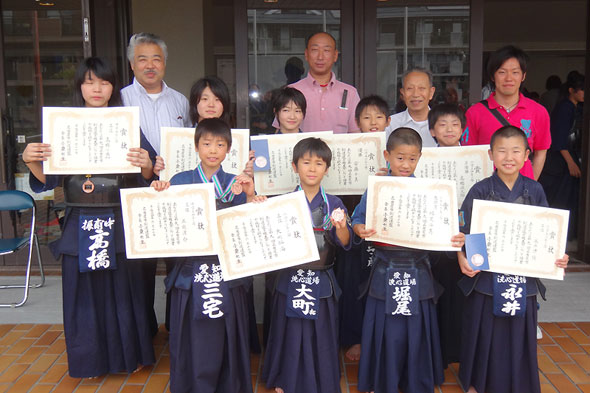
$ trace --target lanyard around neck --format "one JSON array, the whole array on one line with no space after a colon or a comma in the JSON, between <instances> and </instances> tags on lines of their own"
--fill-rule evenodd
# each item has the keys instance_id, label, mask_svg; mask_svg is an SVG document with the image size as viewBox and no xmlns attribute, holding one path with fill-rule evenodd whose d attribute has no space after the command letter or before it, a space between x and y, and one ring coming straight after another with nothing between
<instances>
[{"instance_id":1,"label":"lanyard around neck","mask_svg":"<svg viewBox=\"0 0 590 393\"><path fill-rule=\"evenodd\" d=\"M333 226L330 217L330 205L326 194L324 189L321 185L320 187L320 191L321 195L326 207L326 213L323 220L322 224L319 226L315 226L315 223L313 223L313 216L312 219L312 225L316 228L321 228L326 231L332 230ZM299 185L297 189L297 191L302 190L301 186Z\"/></svg>"},{"instance_id":2,"label":"lanyard around neck","mask_svg":"<svg viewBox=\"0 0 590 393\"><path fill-rule=\"evenodd\" d=\"M232 185L236 182L235 176L234 176L224 191L219 180L216 174L212 175L211 181L208 180L202 168L201 163L199 163L197 167L197 171L202 182L207 183L213 182L215 190L216 199L221 199L222 202L232 202L235 196L235 195L231 190Z\"/></svg>"}]
</instances>

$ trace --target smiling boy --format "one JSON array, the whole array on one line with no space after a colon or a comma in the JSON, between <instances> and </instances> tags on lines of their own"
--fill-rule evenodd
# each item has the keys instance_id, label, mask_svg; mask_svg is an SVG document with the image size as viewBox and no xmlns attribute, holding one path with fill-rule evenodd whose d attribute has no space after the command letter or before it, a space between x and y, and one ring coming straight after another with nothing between
<instances>
[{"instance_id":1,"label":"smiling boy","mask_svg":"<svg viewBox=\"0 0 590 393\"><path fill-rule=\"evenodd\" d=\"M544 297L545 288L537 278L528 277L524 280L517 280L525 285L519 289L526 293L522 316L497 315L498 311L494 310L494 297L501 297L501 293L494 284L505 275L485 271L473 270L469 265L464 252L460 251L458 255L459 264L464 276L458 284L466 296L464 307L464 315L462 329L462 342L458 378L464 390L470 393L499 392L518 392L541 393L538 369L536 332L537 320L537 307L536 296L538 292ZM520 171L527 161L530 151L527 138L523 131L514 126L505 126L497 130L491 137L489 155L496 169L493 175L477 183L471 188L460 209L464 212L465 224L460 230L465 233L470 233L473 202L476 199L547 207L547 202L541 185L535 181L522 175ZM569 257L565 255L555 262L556 266L566 269ZM514 205L515 215L518 211L518 206Z\"/></svg>"}]
</instances>

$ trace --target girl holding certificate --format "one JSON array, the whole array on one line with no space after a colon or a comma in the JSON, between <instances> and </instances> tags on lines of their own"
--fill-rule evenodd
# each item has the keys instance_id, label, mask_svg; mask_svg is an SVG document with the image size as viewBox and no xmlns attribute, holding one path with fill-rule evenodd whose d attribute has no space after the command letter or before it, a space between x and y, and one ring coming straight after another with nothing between
<instances>
[{"instance_id":1,"label":"girl holding certificate","mask_svg":"<svg viewBox=\"0 0 590 393\"><path fill-rule=\"evenodd\" d=\"M56 258L62 257L62 274L64 329L70 376L76 378L96 377L109 373L117 373L123 370L130 373L144 365L154 364L155 360L150 323L149 306L144 287L144 270L139 262L130 261L125 258L125 245L119 193L120 188L145 184L147 180L152 179L155 154L142 134L142 148L130 148L126 159L141 170L141 175L87 175L57 176L44 174L42 164L52 153L51 145L42 143L30 143L23 153L23 160L31 171L30 185L34 192L42 192L63 185L66 210L61 238L50 246ZM74 83L74 103L90 108L122 105L114 69L102 58L92 57L84 60L77 68Z\"/></svg>"}]
</instances>

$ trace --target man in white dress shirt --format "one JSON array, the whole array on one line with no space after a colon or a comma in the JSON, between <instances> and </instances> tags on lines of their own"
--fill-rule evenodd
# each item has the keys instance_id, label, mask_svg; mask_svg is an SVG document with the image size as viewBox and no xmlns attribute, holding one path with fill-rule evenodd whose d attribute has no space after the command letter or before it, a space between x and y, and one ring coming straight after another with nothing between
<instances>
[{"instance_id":1,"label":"man in white dress shirt","mask_svg":"<svg viewBox=\"0 0 590 393\"><path fill-rule=\"evenodd\" d=\"M165 75L166 63L168 55L166 43L156 35L142 32L133 35L130 39L127 51L127 56L134 74L133 83L121 90L122 99L125 106L140 106L140 128L158 156L160 155L160 127L191 127L189 113L189 103L185 96L173 89L167 86L163 79ZM150 298L148 301L151 309L146 311L151 315L150 327L154 335L157 331L158 327L153 306L155 294L155 278L157 267L157 259L146 259L137 261L144 266L146 273L145 284ZM169 297L167 297L166 318L166 327L169 328ZM167 263L166 270L170 270L173 264Z\"/></svg>"},{"instance_id":2,"label":"man in white dress shirt","mask_svg":"<svg viewBox=\"0 0 590 393\"><path fill-rule=\"evenodd\" d=\"M421 135L423 147L435 147L436 143L430 133L428 122L429 102L433 97L435 92L435 88L433 84L431 72L423 68L416 67L407 70L402 76L402 86L400 93L408 109L404 111L391 116L390 124L386 129L386 138L396 129L400 127L408 127L417 131Z\"/></svg>"},{"instance_id":3,"label":"man in white dress shirt","mask_svg":"<svg viewBox=\"0 0 590 393\"><path fill-rule=\"evenodd\" d=\"M165 42L157 36L149 33L137 33L130 38L127 54L128 59L135 76L132 84L121 90L124 106L140 106L140 126L144 134L158 155L160 154L160 127L190 127L189 106L187 98L177 91L167 86L163 80L165 73L168 54Z\"/></svg>"}]
</instances>

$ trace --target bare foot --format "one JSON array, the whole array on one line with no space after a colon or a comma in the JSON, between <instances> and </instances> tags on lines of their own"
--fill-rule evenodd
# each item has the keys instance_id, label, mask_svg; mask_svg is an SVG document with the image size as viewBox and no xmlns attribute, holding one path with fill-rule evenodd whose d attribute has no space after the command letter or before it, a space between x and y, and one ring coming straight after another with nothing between
<instances>
[{"instance_id":1,"label":"bare foot","mask_svg":"<svg viewBox=\"0 0 590 393\"><path fill-rule=\"evenodd\" d=\"M477 393L476 389L472 386L471 385L467 393Z\"/></svg>"},{"instance_id":2,"label":"bare foot","mask_svg":"<svg viewBox=\"0 0 590 393\"><path fill-rule=\"evenodd\" d=\"M361 349L361 345L359 344L355 344L350 347L345 354L346 358L352 361L359 361L360 359Z\"/></svg>"},{"instance_id":3,"label":"bare foot","mask_svg":"<svg viewBox=\"0 0 590 393\"><path fill-rule=\"evenodd\" d=\"M132 373L133 374L134 374L142 370L145 366L140 364Z\"/></svg>"},{"instance_id":4,"label":"bare foot","mask_svg":"<svg viewBox=\"0 0 590 393\"><path fill-rule=\"evenodd\" d=\"M283 389L278 387L275 387L275 392L278 393L284 393Z\"/></svg>"}]
</instances>

